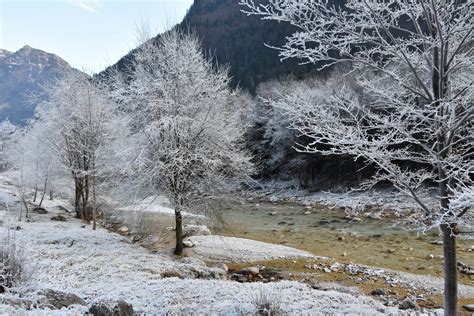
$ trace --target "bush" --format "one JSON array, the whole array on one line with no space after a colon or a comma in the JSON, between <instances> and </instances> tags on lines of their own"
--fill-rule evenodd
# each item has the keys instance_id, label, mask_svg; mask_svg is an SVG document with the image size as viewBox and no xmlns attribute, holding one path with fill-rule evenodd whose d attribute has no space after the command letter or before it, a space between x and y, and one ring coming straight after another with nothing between
<instances>
[{"instance_id":1,"label":"bush","mask_svg":"<svg viewBox=\"0 0 474 316\"><path fill-rule=\"evenodd\" d=\"M256 315L271 316L275 316L284 315L281 306L281 301L279 297L273 293L265 290L262 288L257 292L256 292L253 298L252 303L254 304L256 311Z\"/></svg>"},{"instance_id":2,"label":"bush","mask_svg":"<svg viewBox=\"0 0 474 316\"><path fill-rule=\"evenodd\" d=\"M4 231L0 230L0 291L5 291L6 288L10 288L23 282L27 279L26 264L26 256L23 248L19 243L14 233L8 229Z\"/></svg>"}]
</instances>

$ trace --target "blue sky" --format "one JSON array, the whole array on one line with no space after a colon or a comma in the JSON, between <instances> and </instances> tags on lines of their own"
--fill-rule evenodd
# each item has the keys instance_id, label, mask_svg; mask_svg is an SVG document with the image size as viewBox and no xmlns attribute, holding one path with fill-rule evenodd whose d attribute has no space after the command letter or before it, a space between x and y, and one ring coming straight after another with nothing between
<instances>
[{"instance_id":1,"label":"blue sky","mask_svg":"<svg viewBox=\"0 0 474 316\"><path fill-rule=\"evenodd\" d=\"M87 71L88 73L97 72L114 63L129 51L136 46L136 26L145 20L154 33L159 33L170 26L180 22L194 0L0 0L0 48L11 51L15 51L26 45L59 55L76 68Z\"/></svg>"}]
</instances>

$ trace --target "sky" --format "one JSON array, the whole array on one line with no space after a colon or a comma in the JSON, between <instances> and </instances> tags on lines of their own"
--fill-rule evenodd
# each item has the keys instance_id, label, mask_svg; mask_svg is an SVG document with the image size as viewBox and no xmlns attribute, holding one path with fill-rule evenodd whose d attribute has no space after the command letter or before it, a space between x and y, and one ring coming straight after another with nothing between
<instances>
[{"instance_id":1,"label":"sky","mask_svg":"<svg viewBox=\"0 0 474 316\"><path fill-rule=\"evenodd\" d=\"M117 61L137 45L137 26L144 24L148 25L153 34L158 34L182 20L194 0L0 0L0 49L4 49L14 52L26 45L58 55L74 67L91 74L102 70Z\"/></svg>"}]
</instances>

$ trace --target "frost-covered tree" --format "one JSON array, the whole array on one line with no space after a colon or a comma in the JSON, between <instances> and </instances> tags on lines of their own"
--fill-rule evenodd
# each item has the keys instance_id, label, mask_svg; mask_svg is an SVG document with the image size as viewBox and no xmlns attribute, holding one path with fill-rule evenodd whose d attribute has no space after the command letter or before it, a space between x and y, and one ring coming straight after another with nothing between
<instances>
[{"instance_id":1,"label":"frost-covered tree","mask_svg":"<svg viewBox=\"0 0 474 316\"><path fill-rule=\"evenodd\" d=\"M19 177L16 179L20 187L34 188L33 203L37 203L38 192L41 192L41 197L39 198L38 207L41 207L43 201L48 190L58 174L58 170L59 164L56 156L47 145L45 141L46 136L49 132L44 125L39 124L35 121L31 121L27 126L15 134L14 143L11 144L8 150L9 159L11 165L16 172L14 174Z\"/></svg>"},{"instance_id":2,"label":"frost-covered tree","mask_svg":"<svg viewBox=\"0 0 474 316\"><path fill-rule=\"evenodd\" d=\"M252 172L250 158L243 148L243 137L245 129L243 122L243 109L233 105L227 68L214 67L212 61L203 54L199 40L195 36L173 30L162 35L158 41L148 41L138 49L132 69L125 76L128 82L116 91L121 91L121 102L128 105L127 109L132 116L131 127L139 135L138 156L135 161L135 172L144 184L166 194L175 206L176 242L175 254L181 254L183 250L182 221L182 210L189 202L190 194L194 192L212 192L224 185L229 177L242 177Z\"/></svg>"},{"instance_id":3,"label":"frost-covered tree","mask_svg":"<svg viewBox=\"0 0 474 316\"><path fill-rule=\"evenodd\" d=\"M46 132L44 136L46 145L53 151L62 165L72 177L74 182L75 202L76 213L79 218L86 219L87 208L92 208L93 227L95 230L96 218L96 196L97 180L107 167L103 161L109 152L108 147L115 137L117 129L124 128L114 121L114 104L108 99L106 94L95 86L89 78L81 74L72 74L59 81L50 88L50 99L37 108L37 124L41 125Z\"/></svg>"},{"instance_id":4,"label":"frost-covered tree","mask_svg":"<svg viewBox=\"0 0 474 316\"><path fill-rule=\"evenodd\" d=\"M0 123L0 171L3 171L7 169L9 165L8 152L8 147L11 140L18 128L7 119Z\"/></svg>"},{"instance_id":5,"label":"frost-covered tree","mask_svg":"<svg viewBox=\"0 0 474 316\"><path fill-rule=\"evenodd\" d=\"M443 234L445 278L445 314L455 316L457 307L456 242L460 224L472 225L474 155L473 148L474 127L473 86L473 5L471 1L454 1L444 0L412 1L346 0L343 6L327 0L270 0L264 4L250 0L241 0L245 13L268 19L290 23L298 29L279 50L282 58L301 58L303 63L326 62L322 68L348 61L353 65L352 71L358 74L358 84L372 96L370 100L361 100L341 91L329 102L312 103L303 95L294 95L281 104L288 114L292 128L314 141L298 149L307 153L334 154L346 154L364 158L378 167L379 171L373 182L387 180L414 199L420 210L419 224L440 226ZM438 189L436 204L431 204L419 191L427 182L435 183Z\"/></svg>"}]
</instances>

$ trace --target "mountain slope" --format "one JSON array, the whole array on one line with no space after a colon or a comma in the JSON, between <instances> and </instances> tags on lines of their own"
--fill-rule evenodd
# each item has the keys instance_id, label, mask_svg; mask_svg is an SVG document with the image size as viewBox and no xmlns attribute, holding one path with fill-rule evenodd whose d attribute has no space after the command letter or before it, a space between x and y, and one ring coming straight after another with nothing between
<instances>
[{"instance_id":1,"label":"mountain slope","mask_svg":"<svg viewBox=\"0 0 474 316\"><path fill-rule=\"evenodd\" d=\"M41 96L43 86L71 71L76 71L65 61L56 55L26 46L15 52L10 52L0 49L0 122L7 118L13 122L20 125L24 125L27 119L33 117L34 111L36 104L31 102L31 96Z\"/></svg>"},{"instance_id":2,"label":"mountain slope","mask_svg":"<svg viewBox=\"0 0 474 316\"><path fill-rule=\"evenodd\" d=\"M183 29L187 29L197 34L202 41L203 48L205 52L215 57L218 64L230 64L230 73L233 78L233 85L242 87L254 92L259 83L275 78L292 74L299 77L315 69L314 65L299 65L297 60L287 60L281 61L277 51L264 45L281 46L285 41L285 37L291 35L296 29L289 24L270 21L263 21L253 16L248 17L240 11L242 9L237 0L195 0L182 22L177 26ZM134 50L119 60L116 65L120 69L126 69L127 61L133 59ZM97 76L101 78L103 73Z\"/></svg>"}]
</instances>

